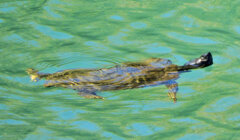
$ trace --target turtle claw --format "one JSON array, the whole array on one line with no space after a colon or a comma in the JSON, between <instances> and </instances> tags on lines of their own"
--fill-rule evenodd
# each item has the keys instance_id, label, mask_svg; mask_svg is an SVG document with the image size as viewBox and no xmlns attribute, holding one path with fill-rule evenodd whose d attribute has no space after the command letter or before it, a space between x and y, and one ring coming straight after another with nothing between
<instances>
[{"instance_id":1,"label":"turtle claw","mask_svg":"<svg viewBox=\"0 0 240 140\"><path fill-rule=\"evenodd\" d=\"M178 102L177 101L177 98L172 98L174 103Z\"/></svg>"},{"instance_id":2,"label":"turtle claw","mask_svg":"<svg viewBox=\"0 0 240 140\"><path fill-rule=\"evenodd\" d=\"M170 98L171 99L172 99L175 104L177 102L177 98L173 96L172 97L170 93L168 93L168 95Z\"/></svg>"}]
</instances>

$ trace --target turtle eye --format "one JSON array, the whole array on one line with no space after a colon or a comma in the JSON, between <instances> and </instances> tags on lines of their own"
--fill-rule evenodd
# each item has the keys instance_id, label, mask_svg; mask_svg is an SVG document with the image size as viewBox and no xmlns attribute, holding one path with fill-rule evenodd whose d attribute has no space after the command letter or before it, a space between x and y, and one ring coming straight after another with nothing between
<instances>
[{"instance_id":1,"label":"turtle eye","mask_svg":"<svg viewBox=\"0 0 240 140\"><path fill-rule=\"evenodd\" d=\"M202 62L203 61L207 61L208 60L204 57L201 57Z\"/></svg>"}]
</instances>

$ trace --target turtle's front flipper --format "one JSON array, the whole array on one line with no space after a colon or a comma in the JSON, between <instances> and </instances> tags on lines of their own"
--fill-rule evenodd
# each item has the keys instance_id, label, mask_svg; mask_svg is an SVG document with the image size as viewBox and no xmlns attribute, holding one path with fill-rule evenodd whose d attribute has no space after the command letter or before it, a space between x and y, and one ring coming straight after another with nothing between
<instances>
[{"instance_id":1,"label":"turtle's front flipper","mask_svg":"<svg viewBox=\"0 0 240 140\"><path fill-rule=\"evenodd\" d=\"M93 92L78 92L78 95L82 96L86 98L93 99L105 99L102 97L97 95Z\"/></svg>"},{"instance_id":2,"label":"turtle's front flipper","mask_svg":"<svg viewBox=\"0 0 240 140\"><path fill-rule=\"evenodd\" d=\"M178 90L178 85L175 81L171 81L167 84L165 85L168 87L169 91L168 90L168 95L172 100L173 98L174 104L177 100L176 94Z\"/></svg>"}]
</instances>

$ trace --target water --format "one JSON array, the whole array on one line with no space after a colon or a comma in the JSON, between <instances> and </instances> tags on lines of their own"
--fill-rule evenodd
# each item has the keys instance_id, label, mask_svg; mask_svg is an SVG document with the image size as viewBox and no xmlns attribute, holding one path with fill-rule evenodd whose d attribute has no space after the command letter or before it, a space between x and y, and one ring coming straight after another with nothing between
<instances>
[{"instance_id":1,"label":"water","mask_svg":"<svg viewBox=\"0 0 240 140\"><path fill-rule=\"evenodd\" d=\"M240 139L240 112L239 108L240 102L239 85L240 61L240 0L204 0L194 1L190 0L172 1L127 0L117 1L108 0L102 1L47 0L0 0L0 55L0 140L49 140L55 139L62 140L85 139L172 139L183 140L194 139L198 140L213 139ZM179 83L178 101L175 105L168 97L165 86L139 89L104 92L99 93L106 100L92 100L80 98L74 90L59 88L43 88L44 80L36 83L31 82L25 71L28 68L34 68L44 72L55 72L62 69L81 68L94 68L107 67L127 61L138 61L153 57L169 58L176 64L182 65L188 60L199 56L209 51L213 53L214 65L203 69L195 70L189 73L182 74Z\"/></svg>"}]
</instances>

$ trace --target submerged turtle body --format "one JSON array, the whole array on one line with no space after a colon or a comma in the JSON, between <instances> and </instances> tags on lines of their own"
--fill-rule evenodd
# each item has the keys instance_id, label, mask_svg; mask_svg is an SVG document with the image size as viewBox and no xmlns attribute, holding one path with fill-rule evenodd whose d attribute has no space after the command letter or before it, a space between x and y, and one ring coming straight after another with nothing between
<instances>
[{"instance_id":1,"label":"submerged turtle body","mask_svg":"<svg viewBox=\"0 0 240 140\"><path fill-rule=\"evenodd\" d=\"M178 66L173 64L170 60L158 58L154 58L141 62L132 62L126 63L109 68L97 69L81 69L65 70L61 72L57 72L52 74L48 74L40 73L33 69L28 69L27 71L33 81L37 81L38 79L45 78L46 80L45 87L53 87L51 86L59 87L70 88L78 91L78 94L87 98L104 98L95 94L97 93L95 92L102 91L117 90L124 89L139 88L148 86L161 85L161 84L166 85L169 89L168 95L176 102L176 95L178 88L178 86L175 80L179 77L179 73L191 69L208 66L212 64L212 58L211 53L207 53L198 58L191 61L182 66Z\"/></svg>"}]
</instances>

